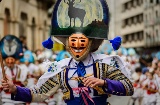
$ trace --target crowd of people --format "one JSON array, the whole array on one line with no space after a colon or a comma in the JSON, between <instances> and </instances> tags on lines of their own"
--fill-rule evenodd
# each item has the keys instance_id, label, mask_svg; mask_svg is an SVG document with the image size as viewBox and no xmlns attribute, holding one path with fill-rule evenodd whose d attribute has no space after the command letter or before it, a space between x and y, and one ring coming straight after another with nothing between
<instances>
[{"instance_id":1,"label":"crowd of people","mask_svg":"<svg viewBox=\"0 0 160 105\"><path fill-rule=\"evenodd\" d=\"M102 53L106 53L108 55L117 55L121 56L122 59L129 63L127 65L131 73L132 79L133 79L134 93L128 102L128 105L137 105L137 103L140 105L160 105L160 65L159 52L154 53L150 54L136 54L136 51L132 48L131 48L127 50L125 48L121 48L117 51L116 52L110 49L112 48L107 44L102 46L101 51Z\"/></svg>"},{"instance_id":2,"label":"crowd of people","mask_svg":"<svg viewBox=\"0 0 160 105\"><path fill-rule=\"evenodd\" d=\"M120 51L116 53L121 57L128 62L128 67L130 71L131 69L131 77L132 75L134 89L134 93L128 102L128 105L137 105L137 103L140 105L160 105L160 61L157 55L158 54L151 55L153 54L144 54L140 56L141 55L136 54L134 50L132 48L132 51L128 53L128 55L122 53L124 52Z\"/></svg>"},{"instance_id":3,"label":"crowd of people","mask_svg":"<svg viewBox=\"0 0 160 105\"><path fill-rule=\"evenodd\" d=\"M156 58L154 58L152 62L147 65L145 66L147 67L137 67L136 66L135 71L132 75L132 76L134 80L133 84L135 91L133 96L132 97L133 101L133 105L134 105L135 101L138 100L139 104L140 105L160 105L160 61Z\"/></svg>"},{"instance_id":4,"label":"crowd of people","mask_svg":"<svg viewBox=\"0 0 160 105\"><path fill-rule=\"evenodd\" d=\"M135 89L134 94L131 98L132 102L133 105L135 105L135 102L138 101L140 105L159 105L160 103L160 88L159 90L160 84L160 62L157 57L154 57L154 59L152 59L152 62L146 62L147 60L140 57L135 53L134 49L131 49L128 53L128 54L124 53L123 48L122 48L116 52L114 51L105 54L110 55L118 55L124 60L128 62L128 68L130 71L133 79L133 83L134 89ZM46 72L46 63L49 61L58 61L62 59L70 56L68 52L64 50L57 53L55 53L51 50L41 50L39 49L34 52L30 51L27 47L25 43L25 38L21 36L20 40L24 43L23 46L24 55L23 58L19 59L16 60L14 65L12 66L18 66L18 68L22 69L22 73L18 72L19 73L14 74L14 71L10 73L10 69L8 68L12 65L7 65L10 61L5 60L5 64L6 64L5 68L7 76L10 78L14 78L16 77L16 84L30 88L34 86L37 82L40 77ZM51 98L42 103L27 103L27 105L63 105L64 103L62 99L62 94L61 90L58 90L57 93L50 97ZM1 99L3 104L3 102L7 103L3 105L9 105L8 103L12 104L13 101L10 98L10 97L9 93L3 92L2 93L1 92L2 96ZM105 53L106 49L105 48L101 49L100 48L101 53ZM131 104L130 99L128 103L129 105ZM19 79L15 76L19 75Z\"/></svg>"},{"instance_id":5,"label":"crowd of people","mask_svg":"<svg viewBox=\"0 0 160 105\"><path fill-rule=\"evenodd\" d=\"M133 85L135 90L133 95L129 101L128 104L129 105L132 103L132 105L135 105L135 102L138 101L139 105L159 105L160 103L160 62L157 57L151 58L150 62L147 62L147 60L142 58L137 55L134 49L131 49L128 53L128 54L124 53L123 48L119 48L121 49L116 52L114 51L105 54L110 55L118 55L124 60L128 62L128 69L130 70L133 80ZM30 88L34 86L37 82L40 77L44 74L47 67L46 63L49 61L58 61L62 59L70 56L68 52L64 50L57 53L55 53L51 50L41 50L39 49L34 52L30 51L27 47L25 43L25 39L26 38L22 37L20 38L23 43L23 48L24 54L22 58L15 61L15 64L11 65L9 60L5 59L5 70L8 77L14 79L17 85L18 85ZM62 94L61 90L58 90L57 93L50 97L51 98L42 103L27 103L27 105L61 105L65 104L62 99ZM13 101L10 98L10 94L2 91L1 96L1 103L7 103L2 105L12 105ZM20 72L14 72L16 71L9 69L13 67L14 70L16 67L21 69ZM102 53L104 53L106 49L103 48L101 52Z\"/></svg>"}]
</instances>

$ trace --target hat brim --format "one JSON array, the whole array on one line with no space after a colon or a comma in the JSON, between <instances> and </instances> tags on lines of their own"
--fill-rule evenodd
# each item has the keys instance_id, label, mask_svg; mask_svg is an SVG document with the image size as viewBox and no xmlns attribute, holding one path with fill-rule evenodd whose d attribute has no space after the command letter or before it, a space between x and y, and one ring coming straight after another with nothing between
<instances>
[{"instance_id":1,"label":"hat brim","mask_svg":"<svg viewBox=\"0 0 160 105\"><path fill-rule=\"evenodd\" d=\"M66 40L66 38L65 37L53 36L52 39L56 42L65 46Z\"/></svg>"}]
</instances>

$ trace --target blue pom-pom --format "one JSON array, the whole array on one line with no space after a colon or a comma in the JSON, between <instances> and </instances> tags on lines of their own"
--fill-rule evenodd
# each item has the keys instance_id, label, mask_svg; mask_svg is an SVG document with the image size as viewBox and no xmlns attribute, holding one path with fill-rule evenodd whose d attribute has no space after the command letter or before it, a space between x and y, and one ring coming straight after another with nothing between
<instances>
[{"instance_id":1,"label":"blue pom-pom","mask_svg":"<svg viewBox=\"0 0 160 105\"><path fill-rule=\"evenodd\" d=\"M120 36L115 37L113 40L109 40L110 42L111 44L112 42L112 46L114 50L118 50L119 49L121 45L122 39Z\"/></svg>"},{"instance_id":2,"label":"blue pom-pom","mask_svg":"<svg viewBox=\"0 0 160 105\"><path fill-rule=\"evenodd\" d=\"M48 49L52 49L53 47L54 42L52 40L50 36L48 39L42 42L43 47Z\"/></svg>"}]
</instances>

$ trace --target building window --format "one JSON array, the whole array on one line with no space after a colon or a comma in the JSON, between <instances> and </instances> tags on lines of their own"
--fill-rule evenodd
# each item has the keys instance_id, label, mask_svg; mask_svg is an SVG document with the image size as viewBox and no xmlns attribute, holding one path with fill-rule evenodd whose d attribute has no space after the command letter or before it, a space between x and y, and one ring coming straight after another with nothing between
<instances>
[{"instance_id":1,"label":"building window","mask_svg":"<svg viewBox=\"0 0 160 105\"><path fill-rule=\"evenodd\" d=\"M36 47L35 42L35 29L36 27L35 18L32 18L32 24L31 28L32 40L32 50L35 50L35 45Z\"/></svg>"},{"instance_id":2,"label":"building window","mask_svg":"<svg viewBox=\"0 0 160 105\"><path fill-rule=\"evenodd\" d=\"M128 3L126 3L124 5L126 11L128 8Z\"/></svg>"},{"instance_id":3,"label":"building window","mask_svg":"<svg viewBox=\"0 0 160 105\"><path fill-rule=\"evenodd\" d=\"M123 40L123 43L126 43L126 36L122 36L123 38L122 42Z\"/></svg>"},{"instance_id":4,"label":"building window","mask_svg":"<svg viewBox=\"0 0 160 105\"><path fill-rule=\"evenodd\" d=\"M141 0L137 0L137 5L140 6L141 4Z\"/></svg>"},{"instance_id":5,"label":"building window","mask_svg":"<svg viewBox=\"0 0 160 105\"><path fill-rule=\"evenodd\" d=\"M138 34L136 32L134 35L134 41L137 41L138 39Z\"/></svg>"},{"instance_id":6,"label":"building window","mask_svg":"<svg viewBox=\"0 0 160 105\"><path fill-rule=\"evenodd\" d=\"M158 29L156 29L156 36L160 36L158 34Z\"/></svg>"},{"instance_id":7,"label":"building window","mask_svg":"<svg viewBox=\"0 0 160 105\"><path fill-rule=\"evenodd\" d=\"M137 24L138 19L137 15L136 17L133 17L133 21L135 22L132 23Z\"/></svg>"},{"instance_id":8,"label":"building window","mask_svg":"<svg viewBox=\"0 0 160 105\"><path fill-rule=\"evenodd\" d=\"M128 20L129 19L125 19L124 26L125 27L129 25Z\"/></svg>"},{"instance_id":9,"label":"building window","mask_svg":"<svg viewBox=\"0 0 160 105\"><path fill-rule=\"evenodd\" d=\"M146 13L145 18L146 23L148 21L148 17Z\"/></svg>"},{"instance_id":10,"label":"building window","mask_svg":"<svg viewBox=\"0 0 160 105\"><path fill-rule=\"evenodd\" d=\"M143 3L143 0L138 0L140 5L144 4Z\"/></svg>"},{"instance_id":11,"label":"building window","mask_svg":"<svg viewBox=\"0 0 160 105\"><path fill-rule=\"evenodd\" d=\"M126 37L125 40L126 38L126 43L129 39L129 35L124 36Z\"/></svg>"},{"instance_id":12,"label":"building window","mask_svg":"<svg viewBox=\"0 0 160 105\"><path fill-rule=\"evenodd\" d=\"M25 2L29 2L29 0L24 0Z\"/></svg>"},{"instance_id":13,"label":"building window","mask_svg":"<svg viewBox=\"0 0 160 105\"><path fill-rule=\"evenodd\" d=\"M7 7L4 12L5 12L4 25L4 35L10 34L10 11Z\"/></svg>"},{"instance_id":14,"label":"building window","mask_svg":"<svg viewBox=\"0 0 160 105\"><path fill-rule=\"evenodd\" d=\"M155 11L156 17L156 18L160 17L158 15L158 10Z\"/></svg>"},{"instance_id":15,"label":"building window","mask_svg":"<svg viewBox=\"0 0 160 105\"><path fill-rule=\"evenodd\" d=\"M136 7L137 5L137 1L135 0L133 2L133 6Z\"/></svg>"},{"instance_id":16,"label":"building window","mask_svg":"<svg viewBox=\"0 0 160 105\"><path fill-rule=\"evenodd\" d=\"M132 40L130 41L136 41L134 39L136 34L134 33L132 34L131 35Z\"/></svg>"},{"instance_id":17,"label":"building window","mask_svg":"<svg viewBox=\"0 0 160 105\"><path fill-rule=\"evenodd\" d=\"M47 23L45 19L44 23L43 34L43 40L45 40L46 33Z\"/></svg>"},{"instance_id":18,"label":"building window","mask_svg":"<svg viewBox=\"0 0 160 105\"><path fill-rule=\"evenodd\" d=\"M143 39L143 31L141 32L139 32L139 40L142 41Z\"/></svg>"},{"instance_id":19,"label":"building window","mask_svg":"<svg viewBox=\"0 0 160 105\"><path fill-rule=\"evenodd\" d=\"M26 31L27 27L27 23L28 19L27 14L22 12L20 16L19 30L20 36L27 36L27 31L26 33L27 29Z\"/></svg>"},{"instance_id":20,"label":"building window","mask_svg":"<svg viewBox=\"0 0 160 105\"><path fill-rule=\"evenodd\" d=\"M131 34L127 36L129 37L128 40L129 42L133 42L132 41L134 37L134 36L135 35Z\"/></svg>"},{"instance_id":21,"label":"building window","mask_svg":"<svg viewBox=\"0 0 160 105\"><path fill-rule=\"evenodd\" d=\"M160 2L159 0L156 0L156 4L159 4Z\"/></svg>"},{"instance_id":22,"label":"building window","mask_svg":"<svg viewBox=\"0 0 160 105\"><path fill-rule=\"evenodd\" d=\"M127 20L123 20L122 23L122 28L125 28L126 24L125 21Z\"/></svg>"},{"instance_id":23,"label":"building window","mask_svg":"<svg viewBox=\"0 0 160 105\"><path fill-rule=\"evenodd\" d=\"M149 13L149 21L153 20L152 19L152 15L153 14Z\"/></svg>"},{"instance_id":24,"label":"building window","mask_svg":"<svg viewBox=\"0 0 160 105\"><path fill-rule=\"evenodd\" d=\"M131 7L134 7L133 2L134 1L130 1Z\"/></svg>"},{"instance_id":25,"label":"building window","mask_svg":"<svg viewBox=\"0 0 160 105\"><path fill-rule=\"evenodd\" d=\"M150 3L153 3L153 0L150 0Z\"/></svg>"},{"instance_id":26,"label":"building window","mask_svg":"<svg viewBox=\"0 0 160 105\"><path fill-rule=\"evenodd\" d=\"M138 23L142 23L143 21L143 14L139 15L138 16Z\"/></svg>"},{"instance_id":27,"label":"building window","mask_svg":"<svg viewBox=\"0 0 160 105\"><path fill-rule=\"evenodd\" d=\"M132 24L132 18L129 18L128 21L128 25L131 26Z\"/></svg>"},{"instance_id":28,"label":"building window","mask_svg":"<svg viewBox=\"0 0 160 105\"><path fill-rule=\"evenodd\" d=\"M128 2L128 9L131 9L132 8L131 3L132 2Z\"/></svg>"}]
</instances>

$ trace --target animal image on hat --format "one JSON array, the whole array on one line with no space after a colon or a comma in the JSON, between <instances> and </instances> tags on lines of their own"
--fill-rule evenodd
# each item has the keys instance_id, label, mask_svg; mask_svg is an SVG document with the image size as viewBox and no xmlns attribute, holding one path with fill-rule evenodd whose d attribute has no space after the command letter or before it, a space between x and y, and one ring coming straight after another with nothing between
<instances>
[{"instance_id":1,"label":"animal image on hat","mask_svg":"<svg viewBox=\"0 0 160 105\"><path fill-rule=\"evenodd\" d=\"M4 59L8 57L12 57L18 59L22 57L23 55L23 49L21 41L15 36L13 35L7 35L1 39L0 44L0 48L2 55L2 56Z\"/></svg>"}]
</instances>

